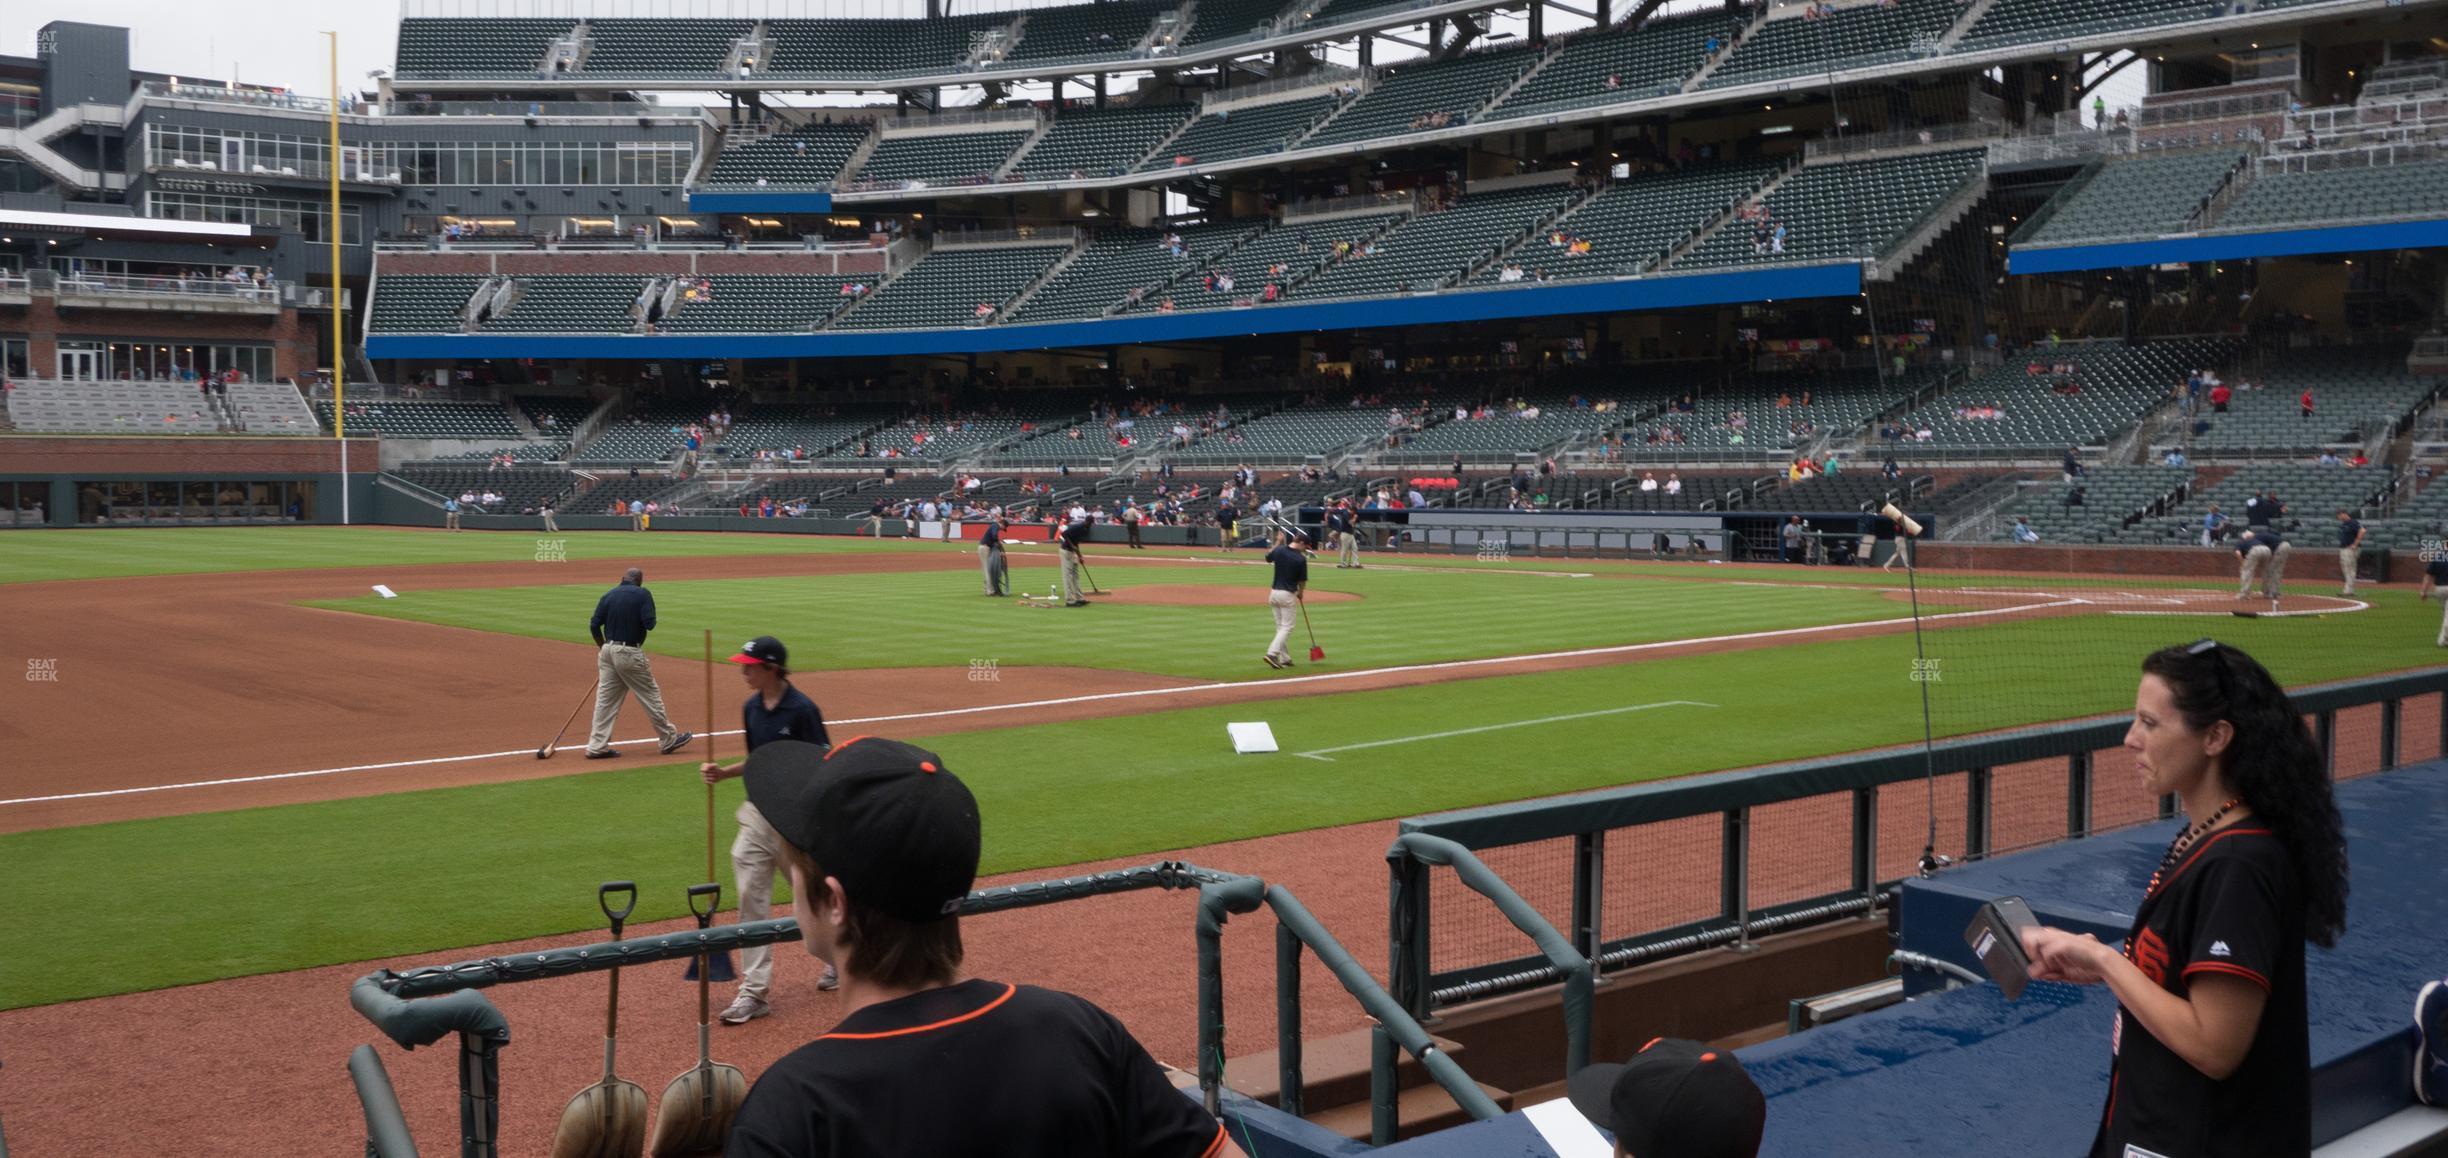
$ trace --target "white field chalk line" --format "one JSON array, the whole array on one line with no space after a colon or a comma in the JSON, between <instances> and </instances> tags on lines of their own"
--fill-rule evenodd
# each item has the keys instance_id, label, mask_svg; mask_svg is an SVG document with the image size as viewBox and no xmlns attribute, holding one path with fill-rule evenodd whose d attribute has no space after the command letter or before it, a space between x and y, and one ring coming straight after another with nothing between
<instances>
[{"instance_id":1,"label":"white field chalk line","mask_svg":"<svg viewBox=\"0 0 2448 1158\"><path fill-rule=\"evenodd\" d=\"M934 719L1141 698L1343 681L1414 672L1459 670L1561 659L1627 654L1713 644L1800 637L1849 630L1910 625L1914 620L1909 617L1830 624L1517 655L1402 665L1265 680L1221 682L1092 694L1012 703L834 720L830 724L852 725ZM496 752L355 765L332 768L0 800L0 807L113 797L337 775L532 755L532 748ZM1983 609L1922 616L1923 622L2005 615L2076 605L2083 601L2068 599L2019 607ZM615 747L657 743L652 738L615 742ZM737 735L736 730L714 734Z\"/></svg>"},{"instance_id":2,"label":"white field chalk line","mask_svg":"<svg viewBox=\"0 0 2448 1158\"><path fill-rule=\"evenodd\" d=\"M1294 753L1299 756L1325 762L1335 762L1329 753L1366 749L1539 725L1600 717L1674 706L1717 707L1710 703L1676 700L1628 706L1467 728L1427 734L1353 744Z\"/></svg>"}]
</instances>

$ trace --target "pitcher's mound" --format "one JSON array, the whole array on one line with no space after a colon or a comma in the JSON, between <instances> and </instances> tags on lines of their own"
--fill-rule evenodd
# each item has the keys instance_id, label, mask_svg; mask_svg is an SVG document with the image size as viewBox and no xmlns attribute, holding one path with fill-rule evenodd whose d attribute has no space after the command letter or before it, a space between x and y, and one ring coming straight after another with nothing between
<instances>
[{"instance_id":1,"label":"pitcher's mound","mask_svg":"<svg viewBox=\"0 0 2448 1158\"><path fill-rule=\"evenodd\" d=\"M1259 587L1233 587L1180 584L1153 584L1108 590L1104 595L1092 597L1098 602L1123 604L1202 607L1224 606L1263 607L1267 601L1267 590ZM1352 593L1314 590L1307 592L1307 601L1318 602L1355 601L1362 597Z\"/></svg>"}]
</instances>

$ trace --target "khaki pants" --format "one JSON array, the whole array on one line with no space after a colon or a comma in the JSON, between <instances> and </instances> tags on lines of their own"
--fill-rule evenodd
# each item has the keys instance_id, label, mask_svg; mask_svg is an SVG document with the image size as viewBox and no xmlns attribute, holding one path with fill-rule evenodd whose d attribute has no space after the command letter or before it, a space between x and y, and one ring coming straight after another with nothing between
<instances>
[{"instance_id":1,"label":"khaki pants","mask_svg":"<svg viewBox=\"0 0 2448 1158\"><path fill-rule=\"evenodd\" d=\"M2247 599L2270 560L2272 554L2267 546L2257 545L2252 547L2240 558L2239 585L2236 599Z\"/></svg>"},{"instance_id":2,"label":"khaki pants","mask_svg":"<svg viewBox=\"0 0 2448 1158\"><path fill-rule=\"evenodd\" d=\"M461 529L459 512L446 512L446 530L457 531Z\"/></svg>"},{"instance_id":3,"label":"khaki pants","mask_svg":"<svg viewBox=\"0 0 2448 1158\"><path fill-rule=\"evenodd\" d=\"M1143 544L1141 538L1141 523L1135 519L1125 521L1128 537L1127 542L1129 547L1143 549Z\"/></svg>"},{"instance_id":4,"label":"khaki pants","mask_svg":"<svg viewBox=\"0 0 2448 1158\"><path fill-rule=\"evenodd\" d=\"M1080 581L1080 557L1076 552L1067 548L1058 548L1061 564L1061 584L1063 601L1067 604L1084 602L1084 596L1081 592Z\"/></svg>"},{"instance_id":5,"label":"khaki pants","mask_svg":"<svg viewBox=\"0 0 2448 1158\"><path fill-rule=\"evenodd\" d=\"M2291 552L2291 545L2283 542L2270 553L2269 559L2263 570L2263 596L2274 601L2281 597L2284 568Z\"/></svg>"},{"instance_id":6,"label":"khaki pants","mask_svg":"<svg viewBox=\"0 0 2448 1158\"><path fill-rule=\"evenodd\" d=\"M1277 630L1266 654L1271 657L1287 661L1291 658L1285 648L1295 625L1298 601L1294 593L1278 589L1270 591L1268 600Z\"/></svg>"},{"instance_id":7,"label":"khaki pants","mask_svg":"<svg viewBox=\"0 0 2448 1158\"><path fill-rule=\"evenodd\" d=\"M614 726L625 694L634 694L646 712L659 739L667 745L678 736L678 731L668 718L659 688L652 673L646 652L626 644L608 641L598 651L599 676L595 709L588 751L610 750Z\"/></svg>"},{"instance_id":8,"label":"khaki pants","mask_svg":"<svg viewBox=\"0 0 2448 1158\"><path fill-rule=\"evenodd\" d=\"M645 531L648 517L641 513L631 514L632 531Z\"/></svg>"},{"instance_id":9,"label":"khaki pants","mask_svg":"<svg viewBox=\"0 0 2448 1158\"><path fill-rule=\"evenodd\" d=\"M869 520L871 525L871 533L873 537L881 539L882 516L871 516Z\"/></svg>"},{"instance_id":10,"label":"khaki pants","mask_svg":"<svg viewBox=\"0 0 2448 1158\"><path fill-rule=\"evenodd\" d=\"M782 839L754 805L743 801L736 813L739 829L731 850L736 879L739 924L763 920L771 917ZM773 973L773 955L771 945L748 946L741 950L739 996L763 999L770 989Z\"/></svg>"},{"instance_id":11,"label":"khaki pants","mask_svg":"<svg viewBox=\"0 0 2448 1158\"><path fill-rule=\"evenodd\" d=\"M2352 595L2355 587L2360 551L2360 547L2342 547L2338 553L2343 582L2343 594Z\"/></svg>"},{"instance_id":12,"label":"khaki pants","mask_svg":"<svg viewBox=\"0 0 2448 1158\"><path fill-rule=\"evenodd\" d=\"M559 529L555 517L555 513L549 508L541 512L544 530L550 533L558 533Z\"/></svg>"},{"instance_id":13,"label":"khaki pants","mask_svg":"<svg viewBox=\"0 0 2448 1158\"><path fill-rule=\"evenodd\" d=\"M1233 522L1222 522L1218 524L1220 537L1220 549L1227 552L1232 548L1235 537L1234 531L1237 524Z\"/></svg>"},{"instance_id":14,"label":"khaki pants","mask_svg":"<svg viewBox=\"0 0 2448 1158\"><path fill-rule=\"evenodd\" d=\"M1004 552L997 548L981 545L978 549L986 595L998 596L1008 594L1008 570Z\"/></svg>"},{"instance_id":15,"label":"khaki pants","mask_svg":"<svg viewBox=\"0 0 2448 1158\"><path fill-rule=\"evenodd\" d=\"M1350 531L1339 532L1338 541L1338 562L1340 566L1358 567L1358 539L1356 534Z\"/></svg>"}]
</instances>

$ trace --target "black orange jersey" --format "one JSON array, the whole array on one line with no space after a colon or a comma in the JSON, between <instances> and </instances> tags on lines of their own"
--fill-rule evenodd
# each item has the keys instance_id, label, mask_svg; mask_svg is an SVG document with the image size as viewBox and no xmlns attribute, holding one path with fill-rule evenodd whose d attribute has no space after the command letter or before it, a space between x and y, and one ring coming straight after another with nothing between
<instances>
[{"instance_id":1,"label":"black orange jersey","mask_svg":"<svg viewBox=\"0 0 2448 1158\"><path fill-rule=\"evenodd\" d=\"M1034 987L973 980L865 1007L831 1031L778 1060L759 1077L738 1115L725 1149L726 1158L1097 1158L1208 1158L1223 1151L1226 1134L1199 1104L1170 1085L1163 1071L1115 1018L1084 998Z\"/></svg>"},{"instance_id":2,"label":"black orange jersey","mask_svg":"<svg viewBox=\"0 0 2448 1158\"><path fill-rule=\"evenodd\" d=\"M2249 818L2200 838L2143 899L2126 944L2126 956L2152 981L2181 997L2204 975L2228 975L2257 984L2269 994L2251 1045L2238 1070L2223 1080L2212 1080L2159 1041L2121 1005L2112 1036L2114 1054L2108 1103L2092 1151L2093 1158L2124 1158L2131 1152L2177 1158L2308 1154L2311 1149L2310 1063L2305 968L2305 906L2290 856L2271 831Z\"/></svg>"}]
</instances>

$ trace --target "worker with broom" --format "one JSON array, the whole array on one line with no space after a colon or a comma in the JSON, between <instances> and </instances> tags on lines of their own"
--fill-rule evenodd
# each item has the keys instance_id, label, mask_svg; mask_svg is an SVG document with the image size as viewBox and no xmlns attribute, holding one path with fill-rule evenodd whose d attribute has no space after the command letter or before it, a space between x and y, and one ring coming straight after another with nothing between
<instances>
[{"instance_id":1,"label":"worker with broom","mask_svg":"<svg viewBox=\"0 0 2448 1158\"><path fill-rule=\"evenodd\" d=\"M1293 629L1308 577L1308 563L1305 550L1309 544L1308 532L1295 528L1285 528L1278 531L1275 545L1265 558L1272 568L1272 584L1269 595L1269 603L1276 629L1272 642L1262 658L1272 669L1286 669L1295 665L1286 648Z\"/></svg>"},{"instance_id":2,"label":"worker with broom","mask_svg":"<svg viewBox=\"0 0 2448 1158\"><path fill-rule=\"evenodd\" d=\"M774 636L760 636L747 642L728 662L739 665L751 693L743 704L744 746L752 754L765 743L789 738L828 749L831 744L820 709L789 681L788 648ZM741 923L770 917L782 840L753 802L743 802L735 814L740 828L732 848ZM773 952L767 944L742 948L739 988L719 1020L726 1025L739 1025L770 1014L769 994L773 972ZM708 786L741 774L747 763L725 765L706 761L700 771ZM818 984L820 990L834 990L838 984L837 970L828 966Z\"/></svg>"},{"instance_id":3,"label":"worker with broom","mask_svg":"<svg viewBox=\"0 0 2448 1158\"><path fill-rule=\"evenodd\" d=\"M975 883L981 850L981 814L975 797L935 753L888 739L861 736L827 752L806 744L774 742L751 756L744 771L748 795L781 835L805 949L839 966L845 1014L831 1030L775 1061L758 1079L735 1118L725 1153L733 1158L931 1158L935 1156L1241 1158L1242 1152L1197 1101L1172 1087L1164 1071L1113 1015L1081 997L1044 988L962 976L961 904Z\"/></svg>"}]
</instances>

